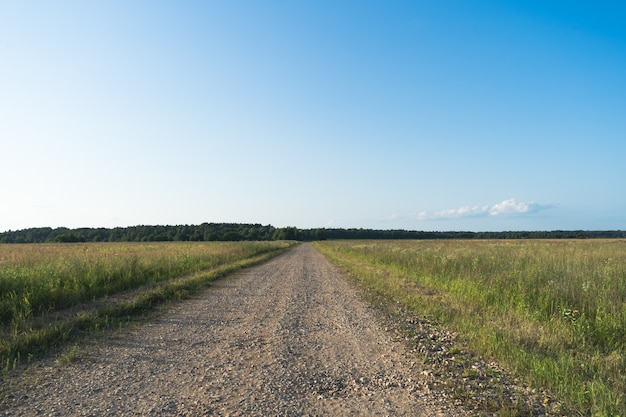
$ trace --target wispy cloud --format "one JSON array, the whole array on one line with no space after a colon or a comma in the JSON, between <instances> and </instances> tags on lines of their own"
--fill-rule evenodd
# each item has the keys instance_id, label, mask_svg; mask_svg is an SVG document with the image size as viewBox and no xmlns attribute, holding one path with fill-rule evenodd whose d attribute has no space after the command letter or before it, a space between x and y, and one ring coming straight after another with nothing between
<instances>
[{"instance_id":1,"label":"wispy cloud","mask_svg":"<svg viewBox=\"0 0 626 417\"><path fill-rule=\"evenodd\" d=\"M552 207L550 204L541 204L533 202L518 202L512 198L490 206L489 205L481 206L464 206L459 208L436 211L421 211L410 216L411 218L419 220L437 220L452 219L472 217L505 216L525 215L532 214L544 209Z\"/></svg>"},{"instance_id":2,"label":"wispy cloud","mask_svg":"<svg viewBox=\"0 0 626 417\"><path fill-rule=\"evenodd\" d=\"M540 210L551 207L548 205L544 205L533 202L518 202L514 199L509 199L490 207L489 214L493 216L505 215L528 214L534 213Z\"/></svg>"}]
</instances>

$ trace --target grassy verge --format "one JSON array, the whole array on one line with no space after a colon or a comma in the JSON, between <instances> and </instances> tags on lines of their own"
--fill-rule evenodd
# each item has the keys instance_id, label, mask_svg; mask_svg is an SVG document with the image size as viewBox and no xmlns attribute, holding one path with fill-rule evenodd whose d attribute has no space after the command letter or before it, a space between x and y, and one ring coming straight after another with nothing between
<instances>
[{"instance_id":1,"label":"grassy verge","mask_svg":"<svg viewBox=\"0 0 626 417\"><path fill-rule=\"evenodd\" d=\"M0 245L0 303L4 312L0 342L0 359L6 371L58 346L64 345L87 333L117 326L168 301L186 298L212 281L237 270L266 260L281 253L293 244L285 242L238 242L234 243L167 243L146 245L136 244L42 245Z\"/></svg>"},{"instance_id":2,"label":"grassy verge","mask_svg":"<svg viewBox=\"0 0 626 417\"><path fill-rule=\"evenodd\" d=\"M626 283L626 240L584 240L542 241L337 241L316 243L316 247L332 261L347 269L360 284L416 313L430 318L461 334L468 346L477 353L503 363L534 386L545 388L569 405L571 412L582 415L599 416L626 416L624 393L626 389Z\"/></svg>"}]
</instances>

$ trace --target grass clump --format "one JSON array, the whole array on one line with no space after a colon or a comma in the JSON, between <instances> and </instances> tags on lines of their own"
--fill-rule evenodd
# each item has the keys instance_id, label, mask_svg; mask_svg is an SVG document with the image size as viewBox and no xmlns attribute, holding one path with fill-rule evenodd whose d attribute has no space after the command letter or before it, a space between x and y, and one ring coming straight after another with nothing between
<instances>
[{"instance_id":1,"label":"grass clump","mask_svg":"<svg viewBox=\"0 0 626 417\"><path fill-rule=\"evenodd\" d=\"M548 389L582 415L599 416L626 416L626 373L626 240L576 240L438 241L331 241L316 243L316 247L332 260L350 271L357 281L368 288L399 302L419 314L431 317L463 335L467 342L477 353L499 360L535 386Z\"/></svg>"}]
</instances>

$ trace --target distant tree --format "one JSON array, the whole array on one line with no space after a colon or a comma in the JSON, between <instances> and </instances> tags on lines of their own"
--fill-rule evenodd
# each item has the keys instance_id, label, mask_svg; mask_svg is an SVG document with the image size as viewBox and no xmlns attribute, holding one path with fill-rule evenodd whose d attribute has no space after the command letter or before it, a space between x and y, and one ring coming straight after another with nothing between
<instances>
[{"instance_id":1,"label":"distant tree","mask_svg":"<svg viewBox=\"0 0 626 417\"><path fill-rule=\"evenodd\" d=\"M179 226L177 229L173 238L174 241L186 241L190 240L190 234L186 226Z\"/></svg>"},{"instance_id":2,"label":"distant tree","mask_svg":"<svg viewBox=\"0 0 626 417\"><path fill-rule=\"evenodd\" d=\"M301 238L300 231L295 227L287 227L278 229L274 233L274 240L300 240Z\"/></svg>"},{"instance_id":3,"label":"distant tree","mask_svg":"<svg viewBox=\"0 0 626 417\"><path fill-rule=\"evenodd\" d=\"M316 229L314 232L314 239L317 240L325 240L326 238L325 233L323 229Z\"/></svg>"},{"instance_id":4,"label":"distant tree","mask_svg":"<svg viewBox=\"0 0 626 417\"><path fill-rule=\"evenodd\" d=\"M73 232L69 232L64 234L59 235L55 238L56 242L63 243L68 243L85 242L85 238Z\"/></svg>"}]
</instances>

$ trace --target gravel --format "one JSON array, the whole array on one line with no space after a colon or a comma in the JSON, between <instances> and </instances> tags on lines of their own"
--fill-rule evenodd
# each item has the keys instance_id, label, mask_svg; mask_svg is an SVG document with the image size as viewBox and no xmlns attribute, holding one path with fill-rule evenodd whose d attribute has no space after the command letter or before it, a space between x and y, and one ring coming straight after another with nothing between
<instances>
[{"instance_id":1,"label":"gravel","mask_svg":"<svg viewBox=\"0 0 626 417\"><path fill-rule=\"evenodd\" d=\"M402 325L386 329L379 310L362 301L360 293L309 244L302 244L264 264L239 272L184 302L172 306L148 322L97 338L70 361L44 360L4 380L0 416L377 416L475 416L448 390L440 388L443 378L456 378L437 366L437 350L434 345L444 346L442 330L404 315ZM397 324L400 308L386 317ZM483 365L477 362L476 374L480 375ZM472 373L472 381L480 379Z\"/></svg>"},{"instance_id":2,"label":"gravel","mask_svg":"<svg viewBox=\"0 0 626 417\"><path fill-rule=\"evenodd\" d=\"M428 384L428 388L447 396L453 404L461 405L473 415L480 416L500 416L504 415L537 417L552 416L570 416L575 414L547 391L535 388L522 381L506 368L496 362L478 356L469 351L460 336L423 317L417 317L399 305L370 296L371 302L378 305L378 309L388 330L395 334L395 340L404 342L415 356L421 358L425 368L422 372L432 378Z\"/></svg>"}]
</instances>

